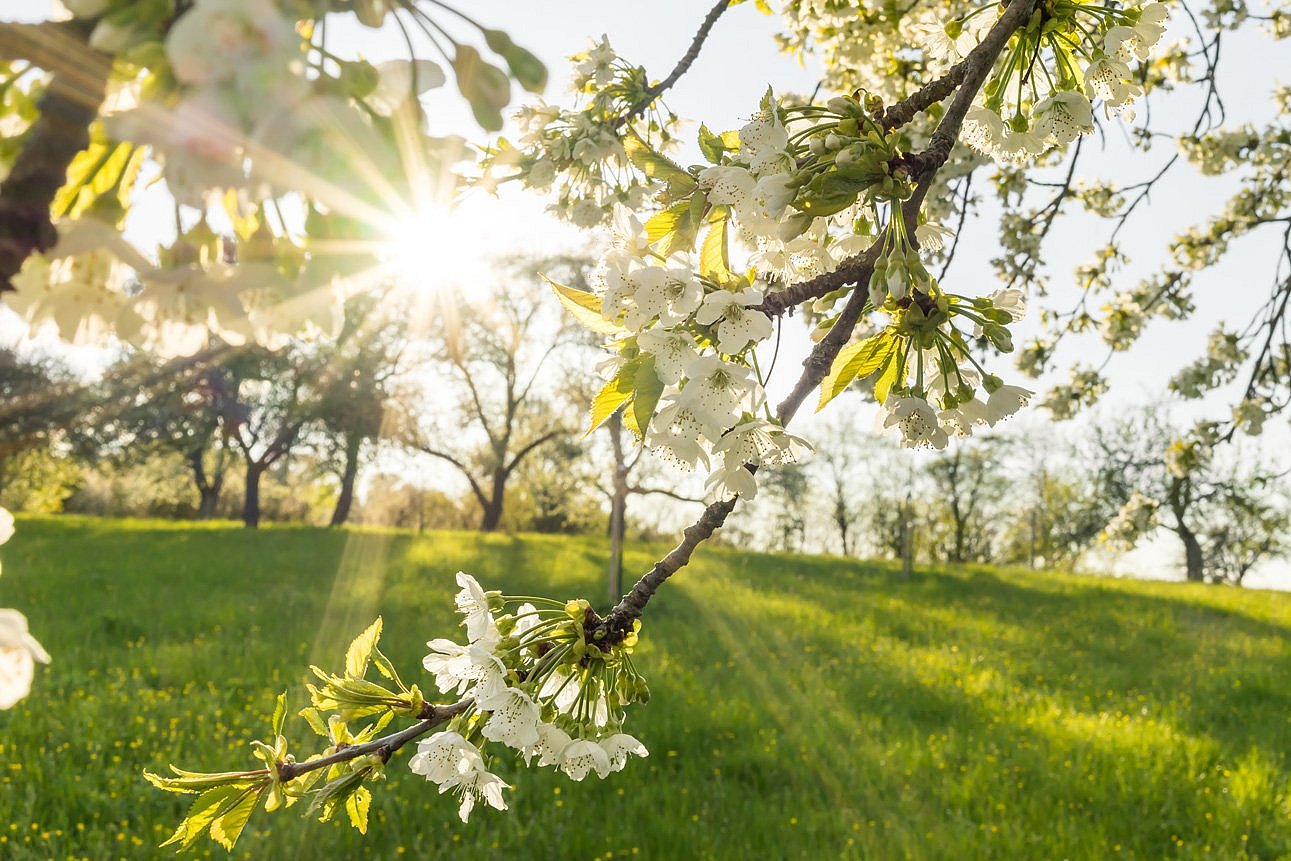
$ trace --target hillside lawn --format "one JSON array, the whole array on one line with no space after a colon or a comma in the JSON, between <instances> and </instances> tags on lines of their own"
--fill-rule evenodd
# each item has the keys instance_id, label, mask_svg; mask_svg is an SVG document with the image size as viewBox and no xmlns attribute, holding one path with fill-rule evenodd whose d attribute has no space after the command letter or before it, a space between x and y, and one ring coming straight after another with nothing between
<instances>
[{"instance_id":1,"label":"hillside lawn","mask_svg":"<svg viewBox=\"0 0 1291 861\"><path fill-rule=\"evenodd\" d=\"M233 856L252 859L372 858L642 859L907 858L922 859L1291 858L1291 596L1267 592L970 568L920 571L907 582L890 566L834 558L771 556L707 547L658 595L646 614L638 664L651 683L653 700L631 716L629 728L651 751L606 781L572 782L547 770L500 767L511 784L509 813L478 809L468 826L458 822L455 802L407 770L405 751L376 790L370 834L303 818L303 808L256 815ZM157 792L139 774L171 763L208 772L254 766L246 742L266 735L274 695L289 688L293 713L307 704L302 685L309 662L339 668L345 643L379 613L385 617L385 649L408 676L434 687L419 665L428 638L455 635L453 574L461 568L505 592L602 599L605 541L595 538L347 531L67 519L24 519L3 552L0 605L21 608L55 661L39 670L32 696L0 717L0 858L169 858L155 846L171 832L189 798ZM287 726L302 759L316 739L295 716ZM643 570L662 547L629 547L628 572ZM206 841L197 856L224 857L224 851Z\"/></svg>"}]
</instances>

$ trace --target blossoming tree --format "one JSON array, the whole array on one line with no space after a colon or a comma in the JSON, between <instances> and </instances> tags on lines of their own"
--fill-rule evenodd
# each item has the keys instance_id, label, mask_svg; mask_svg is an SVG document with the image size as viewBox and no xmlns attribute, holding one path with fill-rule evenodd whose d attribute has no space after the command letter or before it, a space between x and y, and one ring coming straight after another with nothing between
<instances>
[{"instance_id":1,"label":"blossoming tree","mask_svg":"<svg viewBox=\"0 0 1291 861\"><path fill-rule=\"evenodd\" d=\"M594 292L554 284L556 299L607 344L606 381L591 405L592 429L617 413L643 444L682 468L707 470L711 505L605 616L584 600L502 595L458 574L466 642L432 638L424 664L443 703L434 703L379 651L380 620L353 641L339 673L317 668L305 716L323 749L298 758L284 735L285 695L249 770L148 776L159 788L197 796L170 842L186 848L205 834L230 848L259 804L269 811L302 800L324 820L342 812L363 831L372 788L397 751L417 742L409 767L458 797L463 820L479 802L503 810L508 787L492 768L502 757L559 769L576 781L620 769L647 749L624 730L629 707L649 697L632 653L650 600L744 499L757 493L757 472L798 460L810 445L786 429L810 397L821 408L851 387L880 404L880 424L909 447L938 447L1009 418L1034 396L996 373L997 355L1015 350L1011 328L1046 290L1041 251L1073 200L1112 225L1107 246L1081 273L1078 303L1044 310L1042 335L1019 351L1023 373L1045 371L1064 336L1098 328L1112 351L1128 348L1150 317L1187 317L1194 274L1223 260L1234 237L1271 225L1282 228L1282 263L1291 263L1291 216L1287 209L1290 90L1278 89L1268 123L1226 129L1216 74L1226 34L1255 22L1278 40L1291 31L1284 5L1257 16L1242 2L937 1L903 10L851 0L783 0L784 48L821 57L827 75L810 99L769 90L738 130L697 129L705 164L687 167L668 157L679 123L661 99L682 78L735 0L714 3L674 70L657 80L600 40L574 59L574 102L522 104L519 137L470 150L460 139L435 137L418 97L452 78L485 132L501 131L514 86L535 95L547 84L544 65L505 34L443 0L65 0L66 21L0 25L6 175L0 186L0 296L33 327L49 324L71 342L116 340L172 357L203 350L209 339L274 346L335 327L346 296L388 289L392 251L410 232L448 229L426 212L457 188L514 182L550 196L553 211L584 228L611 223L615 237ZM1280 266L1268 301L1244 329L1217 331L1201 360L1181 371L1174 388L1192 397L1244 374L1247 382L1229 420L1204 423L1178 444L1197 460L1238 428L1253 432L1288 403L1287 266ZM1125 256L1116 237L1178 161L1187 158L1207 173L1234 173L1240 189L1217 215L1173 241L1171 266L1099 305ZM1091 136L1120 125L1146 151L1163 135L1133 109L1187 86L1202 92L1202 112L1148 180L1121 188L1078 179ZM979 209L970 183L988 169L1000 196L1001 288L987 293L945 277L960 226ZM153 253L133 247L120 233L139 192L158 177L175 201L175 239ZM796 311L811 325L813 345L789 394L773 409L765 392L785 318ZM395 31L409 48L406 59L375 65L347 54L327 28L339 15ZM1106 388L1097 368L1079 365L1044 401L1061 418ZM23 679L43 655L21 623L12 637ZM1180 41L1160 48L1173 9ZM1056 165L1066 170L1056 183L1033 177Z\"/></svg>"}]
</instances>

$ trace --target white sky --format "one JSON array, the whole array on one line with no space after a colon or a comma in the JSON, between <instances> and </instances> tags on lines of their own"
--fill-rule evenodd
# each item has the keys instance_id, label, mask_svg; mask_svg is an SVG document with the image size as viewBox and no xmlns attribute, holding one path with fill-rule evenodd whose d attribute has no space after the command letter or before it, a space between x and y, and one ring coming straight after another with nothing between
<instances>
[{"instance_id":1,"label":"white sky","mask_svg":"<svg viewBox=\"0 0 1291 861\"><path fill-rule=\"evenodd\" d=\"M565 102L569 71L563 57L583 49L589 36L608 35L611 44L630 62L643 64L655 78L665 75L684 51L710 3L691 0L656 0L650 3L566 0L520 3L509 0L474 0L461 4L478 21L500 27L546 62L552 76L546 99ZM689 141L700 119L716 130L739 127L769 84L779 91L811 92L818 79L813 69L777 52L772 39L780 19L762 15L749 3L730 10L719 20L702 54L665 101L681 116L695 121L682 134ZM1114 386L1105 401L1114 407L1158 398L1173 372L1197 355L1218 319L1242 327L1267 292L1271 277L1271 236L1243 239L1224 266L1197 279L1194 295L1198 311L1191 320L1179 323L1155 321L1133 351L1115 356L1107 368ZM1162 264L1164 246L1172 235L1216 209L1234 186L1231 179L1203 178L1184 164L1159 190L1121 239L1132 260L1123 275L1126 289ZM1287 53L1249 30L1227 35L1221 84L1231 123L1265 117L1270 93ZM581 242L578 233L544 215L541 201L530 195L505 194L501 201L474 200L461 216L481 226L499 246L539 251ZM988 292L996 287L989 261L996 249L990 206L983 218L967 227L947 284L960 293ZM1065 306L1072 293L1069 275L1107 233L1090 218L1069 218L1061 238L1046 247L1057 305ZM402 38L391 26L377 32L350 22L329 32L329 41L340 54L360 54L374 61L407 56ZM1108 136L1104 152L1084 163L1094 172L1126 182L1151 174L1167 153L1140 154L1129 149L1112 132ZM448 88L427 98L434 134L456 133L478 141L482 137L461 100ZM809 345L798 325L786 326L777 375L770 387L773 398L790 386ZM1156 110L1156 125L1179 127L1191 123L1196 98L1191 94L1169 98ZM1096 335L1071 340L1059 354L1060 380L1072 358L1100 363L1105 351ZM136 241L169 232L169 206L154 200L133 231ZM50 7L42 0L0 0L0 18L40 19ZM1123 564L1138 570L1160 564L1172 547L1132 555ZM1223 413L1227 399L1218 397L1200 408L1213 417ZM679 156L684 163L699 160L693 145L688 143ZM1035 324L1033 316L1014 337L1021 344ZM0 318L0 338L14 331L14 321ZM1291 585L1291 574L1281 572L1268 584ZM1279 420L1273 439L1286 441L1285 420ZM804 416L797 428L809 434L813 421ZM982 171L977 188L987 192L988 172ZM1018 382L1008 365L1000 365L1007 381ZM868 413L857 424L869 427ZM1184 34L1173 29L1167 40Z\"/></svg>"}]
</instances>

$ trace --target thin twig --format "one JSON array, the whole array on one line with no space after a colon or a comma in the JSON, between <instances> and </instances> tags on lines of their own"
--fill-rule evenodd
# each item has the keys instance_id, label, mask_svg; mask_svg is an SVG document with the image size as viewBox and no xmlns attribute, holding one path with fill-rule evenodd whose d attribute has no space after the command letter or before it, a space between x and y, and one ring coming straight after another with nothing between
<instances>
[{"instance_id":1,"label":"thin twig","mask_svg":"<svg viewBox=\"0 0 1291 861\"><path fill-rule=\"evenodd\" d=\"M616 130L643 114L661 94L674 85L687 72L698 56L715 23L729 7L731 0L718 0L703 20L687 51L667 77L646 89L644 96L610 124L611 129Z\"/></svg>"},{"instance_id":2,"label":"thin twig","mask_svg":"<svg viewBox=\"0 0 1291 861\"><path fill-rule=\"evenodd\" d=\"M346 746L332 754L302 762L283 762L277 764L280 781L287 781L306 773L364 756L376 754L385 762L401 747L465 711L473 704L473 699L468 697L450 705L426 704L422 711L423 720L391 734L362 744Z\"/></svg>"}]
</instances>

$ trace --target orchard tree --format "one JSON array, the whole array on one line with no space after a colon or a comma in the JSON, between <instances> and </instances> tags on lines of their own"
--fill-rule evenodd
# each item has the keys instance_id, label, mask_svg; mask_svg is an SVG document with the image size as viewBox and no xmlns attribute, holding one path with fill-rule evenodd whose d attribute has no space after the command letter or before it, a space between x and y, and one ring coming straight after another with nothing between
<instances>
[{"instance_id":1,"label":"orchard tree","mask_svg":"<svg viewBox=\"0 0 1291 861\"><path fill-rule=\"evenodd\" d=\"M1236 467L1215 459L1215 430L1198 429L1190 440L1177 439L1159 410L1144 410L1139 414L1096 428L1093 441L1100 497L1114 512L1100 537L1111 549L1132 549L1140 539L1160 527L1176 535L1183 551L1186 580L1197 582L1209 580L1239 583L1254 564L1282 548L1286 510L1277 487L1287 474L1266 457L1238 458Z\"/></svg>"},{"instance_id":2,"label":"orchard tree","mask_svg":"<svg viewBox=\"0 0 1291 861\"><path fill-rule=\"evenodd\" d=\"M379 652L379 620L351 645L342 673L319 671L306 714L324 752L297 758L284 735L285 696L249 770L149 776L160 788L199 795L170 841L188 847L205 833L231 847L260 803L269 811L307 797L323 819L342 813L364 830L372 788L396 751L417 740L411 770L459 796L463 820L479 801L505 809L505 784L491 763L513 751L577 780L618 770L646 748L623 730L628 708L648 695L632 653L649 601L757 486L758 474L797 461L808 446L785 429L811 397L822 407L853 386L880 405L879 424L911 447L937 447L1009 418L1034 396L998 376L994 353L1009 353L1027 304L1042 303L1041 334L1019 350L1022 371L1038 374L1061 362L1070 337L1097 330L1110 351L1128 349L1152 318L1188 318L1197 274L1229 259L1234 238L1261 232L1278 235L1270 294L1243 327L1219 330L1174 387L1189 396L1238 380L1234 409L1176 443L1185 450L1257 431L1291 400L1285 316L1291 285L1291 233L1286 172L1291 88L1275 89L1268 114L1237 129L1223 126L1221 48L1230 30L1261 28L1276 40L1291 33L1284 6L1256 16L1242 2L1182 7L1172 41L1161 47L1172 9L1163 3L943 2L902 8L785 0L783 46L823 60L820 98L801 99L770 89L738 130L697 125L704 165L682 166L665 155L679 125L660 98L681 81L724 14L757 14L738 0L715 2L674 69L657 80L600 40L573 58L576 103L521 106L518 137L484 143L479 160L456 139L431 137L418 95L453 78L485 131L500 130L514 83L536 94L547 72L530 53L445 0L69 0L70 22L0 25L0 56L7 57L5 175L0 185L0 291L27 321L83 343L115 338L167 355L184 352L211 335L279 350L295 335L336 332L341 298L386 284L383 268L408 269L412 249L451 234L452 218L434 218L429 203L463 183L486 189L508 181L549 194L554 211L583 227L613 223L615 240L590 291L566 281L555 292L577 321L605 337L610 378L591 404L592 429L619 410L642 443L676 463L706 470L713 503L604 617L587 603L489 593L465 572L457 576L468 644L436 638L424 663L447 702L432 703ZM1187 163L1231 179L1233 197L1170 243L1170 263L1136 283L1125 284L1122 228L1151 211L1143 204ZM974 193L989 170L999 203L1001 289L981 296L981 277L951 272L961 225L987 212ZM145 256L121 236L146 162L155 165L180 211L174 243ZM1047 245L1074 237L1076 204L1107 223L1105 241L1079 273L1076 302L1057 294L1040 262ZM330 14L400 29L409 57L373 67L328 38ZM788 393L772 409L766 393L776 334L795 310L813 327L813 345ZM1043 402L1059 418L1094 400L1108 385L1096 365L1077 363ZM1121 130L1133 146L1111 156L1145 173L1120 185L1098 171L1096 144ZM1148 108L1181 92L1196 94L1197 116L1177 130ZM383 735L395 717L411 723Z\"/></svg>"},{"instance_id":3,"label":"orchard tree","mask_svg":"<svg viewBox=\"0 0 1291 861\"><path fill-rule=\"evenodd\" d=\"M412 447L449 465L466 480L481 509L480 530L493 532L501 525L508 485L519 466L538 449L574 432L574 426L554 401L560 386L550 386L550 375L562 352L574 347L570 328L539 295L536 275L517 261L507 264L511 271L496 272L497 290L476 300L459 297L462 304L443 303L433 329L442 382L434 387L429 413L411 433ZM444 420L442 381L455 386L455 411L448 411L449 418L465 417L464 427L476 433L475 439L463 438L462 427ZM582 262L576 259L529 261L547 270L567 270L569 280L582 277Z\"/></svg>"}]
</instances>

